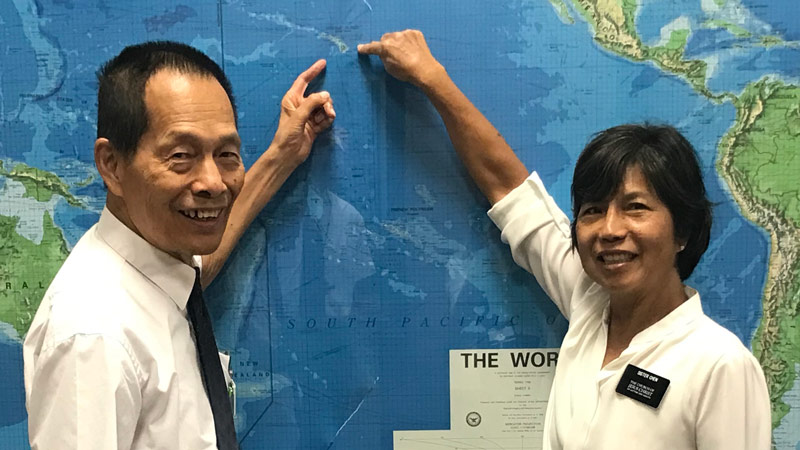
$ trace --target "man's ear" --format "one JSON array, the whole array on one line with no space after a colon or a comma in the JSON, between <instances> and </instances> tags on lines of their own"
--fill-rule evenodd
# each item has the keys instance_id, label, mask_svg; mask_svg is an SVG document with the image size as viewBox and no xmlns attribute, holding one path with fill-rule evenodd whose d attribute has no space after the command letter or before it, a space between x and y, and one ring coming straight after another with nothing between
<instances>
[{"instance_id":1,"label":"man's ear","mask_svg":"<svg viewBox=\"0 0 800 450\"><path fill-rule=\"evenodd\" d=\"M117 151L107 138L99 138L95 141L94 148L94 157L96 166L108 189L112 194L118 197L122 197L122 189L121 184L124 167L126 163L123 159L124 157L121 153Z\"/></svg>"}]
</instances>

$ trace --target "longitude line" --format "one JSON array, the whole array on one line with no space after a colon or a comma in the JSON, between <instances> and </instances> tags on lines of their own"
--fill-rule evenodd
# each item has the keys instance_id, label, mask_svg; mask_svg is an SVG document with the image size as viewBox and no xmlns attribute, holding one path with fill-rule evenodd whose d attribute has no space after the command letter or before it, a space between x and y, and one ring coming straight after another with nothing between
<instances>
[{"instance_id":1,"label":"longitude line","mask_svg":"<svg viewBox=\"0 0 800 450\"><path fill-rule=\"evenodd\" d=\"M220 41L221 63L221 67L223 72L225 72L225 66L224 35L223 12L222 4L223 0L218 0L218 6L217 10L218 16L218 23L220 34Z\"/></svg>"}]
</instances>

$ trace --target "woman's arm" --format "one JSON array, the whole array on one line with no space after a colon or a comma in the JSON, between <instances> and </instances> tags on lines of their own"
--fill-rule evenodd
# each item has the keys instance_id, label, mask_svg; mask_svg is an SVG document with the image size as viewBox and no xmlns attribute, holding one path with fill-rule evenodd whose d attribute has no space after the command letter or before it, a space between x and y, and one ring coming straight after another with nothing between
<instances>
[{"instance_id":1,"label":"woman's arm","mask_svg":"<svg viewBox=\"0 0 800 450\"><path fill-rule=\"evenodd\" d=\"M585 278L577 253L572 252L568 220L534 175L528 178L528 171L494 126L468 99L453 82L442 65L433 57L421 32L416 30L406 30L401 32L387 33L380 40L357 46L359 53L379 55L388 73L400 80L412 83L424 92L440 114L456 151L472 178L489 201L494 205L489 215L503 232L503 241L510 245L515 261L522 267L536 276L537 280L565 316L569 319L572 294Z\"/></svg>"},{"instance_id":2,"label":"woman's arm","mask_svg":"<svg viewBox=\"0 0 800 450\"><path fill-rule=\"evenodd\" d=\"M450 78L445 69L432 55L422 33L416 29L384 34L380 40L357 46L359 53L378 55L383 62L387 72L400 80L412 83L424 92L438 111L445 125L454 148L473 179L489 201L494 204L523 182L528 175L528 171L496 129L460 90Z\"/></svg>"}]
</instances>

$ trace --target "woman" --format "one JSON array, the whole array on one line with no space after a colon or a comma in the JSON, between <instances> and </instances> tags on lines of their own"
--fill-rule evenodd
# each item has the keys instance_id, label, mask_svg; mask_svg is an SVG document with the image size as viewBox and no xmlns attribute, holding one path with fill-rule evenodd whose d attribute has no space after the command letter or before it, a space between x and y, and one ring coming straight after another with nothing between
<instances>
[{"instance_id":1,"label":"woman","mask_svg":"<svg viewBox=\"0 0 800 450\"><path fill-rule=\"evenodd\" d=\"M389 74L422 88L441 115L455 148L476 183L493 205L489 215L502 231L502 240L510 245L515 261L534 275L570 323L563 342L545 421L544 449L768 449L770 445L770 406L765 380L758 363L736 337L703 314L698 292L683 284L707 247L712 216L695 153L690 144L673 128L626 124L599 133L584 150L576 164L572 189L574 222L570 222L547 193L535 171L531 176L489 121L464 96L432 56L420 31L409 30L385 35L380 40L359 46L359 53L380 55Z\"/></svg>"}]
</instances>

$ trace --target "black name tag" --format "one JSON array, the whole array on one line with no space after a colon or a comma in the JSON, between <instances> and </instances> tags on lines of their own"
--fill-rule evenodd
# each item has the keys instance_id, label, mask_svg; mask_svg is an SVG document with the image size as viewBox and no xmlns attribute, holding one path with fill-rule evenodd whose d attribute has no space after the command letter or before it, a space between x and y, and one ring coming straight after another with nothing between
<instances>
[{"instance_id":1,"label":"black name tag","mask_svg":"<svg viewBox=\"0 0 800 450\"><path fill-rule=\"evenodd\" d=\"M657 409L669 385L670 381L663 377L652 373L629 364L625 370L616 389L616 392L643 403Z\"/></svg>"}]
</instances>

